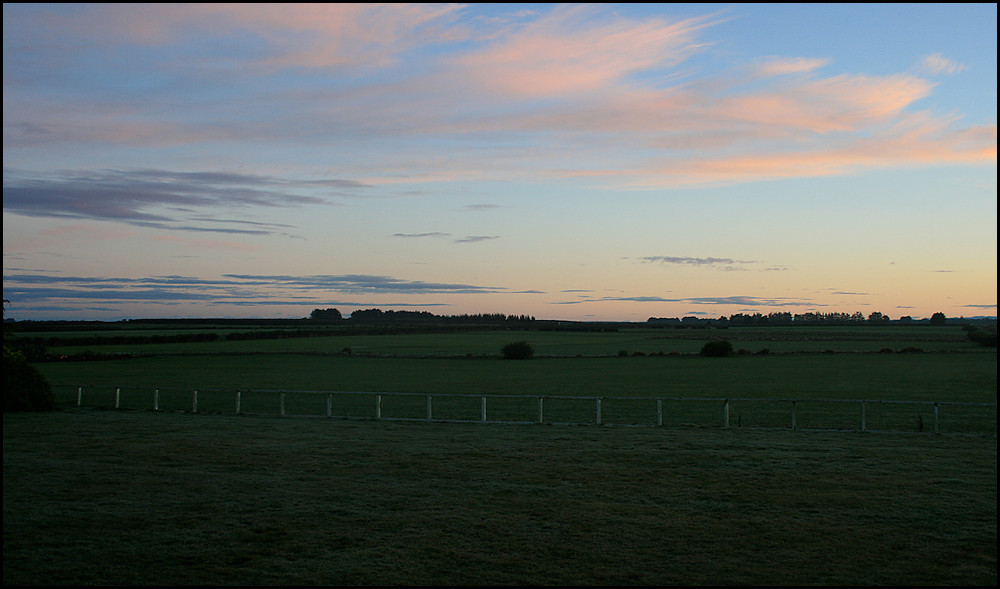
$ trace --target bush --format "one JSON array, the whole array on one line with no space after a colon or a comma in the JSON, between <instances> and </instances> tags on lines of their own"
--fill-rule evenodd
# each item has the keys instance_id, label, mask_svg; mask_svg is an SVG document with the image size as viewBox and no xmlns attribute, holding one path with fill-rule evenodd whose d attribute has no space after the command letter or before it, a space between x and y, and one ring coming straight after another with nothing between
<instances>
[{"instance_id":1,"label":"bush","mask_svg":"<svg viewBox=\"0 0 1000 589\"><path fill-rule=\"evenodd\" d=\"M707 342L702 348L700 352L702 356L711 357L725 357L730 355L733 351L733 346L729 341L723 340L716 340L718 341Z\"/></svg>"},{"instance_id":2,"label":"bush","mask_svg":"<svg viewBox=\"0 0 1000 589\"><path fill-rule=\"evenodd\" d=\"M527 341L520 341L518 342L509 343L502 347L502 354L505 359L530 359L533 355L533 348Z\"/></svg>"},{"instance_id":3,"label":"bush","mask_svg":"<svg viewBox=\"0 0 1000 589\"><path fill-rule=\"evenodd\" d=\"M995 326L989 326L987 327L972 327L966 330L968 339L978 344L983 347L997 347L997 334Z\"/></svg>"},{"instance_id":4,"label":"bush","mask_svg":"<svg viewBox=\"0 0 1000 589\"><path fill-rule=\"evenodd\" d=\"M50 411L55 409L55 401L50 385L39 371L17 355L4 353L3 358L3 393L3 411Z\"/></svg>"}]
</instances>

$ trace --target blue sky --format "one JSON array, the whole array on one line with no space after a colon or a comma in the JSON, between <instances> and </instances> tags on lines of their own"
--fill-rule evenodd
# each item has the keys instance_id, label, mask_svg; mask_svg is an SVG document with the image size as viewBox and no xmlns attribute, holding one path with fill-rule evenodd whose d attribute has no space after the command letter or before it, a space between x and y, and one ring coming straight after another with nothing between
<instances>
[{"instance_id":1,"label":"blue sky","mask_svg":"<svg viewBox=\"0 0 1000 589\"><path fill-rule=\"evenodd\" d=\"M996 4L542 4L80 5L4 4L3 290L15 319L105 319L160 317L305 317L316 307L428 310L437 314L506 313L567 320L619 320L773 312L879 312L893 317L996 315Z\"/></svg>"}]
</instances>

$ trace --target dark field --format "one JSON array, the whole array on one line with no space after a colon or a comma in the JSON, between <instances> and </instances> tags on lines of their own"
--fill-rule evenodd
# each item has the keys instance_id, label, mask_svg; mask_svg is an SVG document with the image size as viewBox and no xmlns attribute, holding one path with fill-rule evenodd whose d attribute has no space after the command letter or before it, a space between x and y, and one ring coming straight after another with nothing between
<instances>
[{"instance_id":1,"label":"dark field","mask_svg":"<svg viewBox=\"0 0 1000 589\"><path fill-rule=\"evenodd\" d=\"M217 584L619 585L628 584L927 585L994 585L996 581L996 437L991 436L611 427L404 423L82 409L44 414L4 415L4 584L82 585Z\"/></svg>"},{"instance_id":2,"label":"dark field","mask_svg":"<svg viewBox=\"0 0 1000 589\"><path fill-rule=\"evenodd\" d=\"M93 584L516 585L730 584L785 585L996 585L996 350L976 346L957 326L829 329L625 330L616 333L484 332L366 335L191 343L106 345L90 348L114 359L36 363L55 386L60 412L4 415L4 584ZM654 427L490 424L327 419L310 400L309 416L277 417L275 409L237 416L230 407L233 390L340 391L435 394L828 399L833 412L847 399L985 403L992 430L983 435L702 427ZM210 390L226 399L218 410L191 413L186 391L178 407L149 411L153 389L168 388ZM697 356L701 344L723 334L746 353L724 359ZM524 361L499 359L504 342L531 341L537 357ZM115 386L128 390L127 410L110 410ZM76 390L103 391L76 409ZM84 350L69 346L51 350L69 356Z\"/></svg>"}]
</instances>

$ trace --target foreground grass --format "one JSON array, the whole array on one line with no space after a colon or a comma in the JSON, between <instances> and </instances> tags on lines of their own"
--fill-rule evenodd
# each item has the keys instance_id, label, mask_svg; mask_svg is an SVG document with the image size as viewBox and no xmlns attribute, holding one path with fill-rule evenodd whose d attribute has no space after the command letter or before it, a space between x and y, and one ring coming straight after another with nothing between
<instances>
[{"instance_id":1,"label":"foreground grass","mask_svg":"<svg viewBox=\"0 0 1000 589\"><path fill-rule=\"evenodd\" d=\"M76 386L167 387L198 389L265 389L480 394L622 396L676 396L869 399L917 401L953 401L995 403L997 387L997 353L850 354L776 355L723 358L681 357L537 358L526 361L507 361L498 359L390 358L279 354L168 356L87 362L56 362L36 364L51 383L68 387L64 403L75 402Z\"/></svg>"},{"instance_id":2,"label":"foreground grass","mask_svg":"<svg viewBox=\"0 0 1000 589\"><path fill-rule=\"evenodd\" d=\"M4 584L76 585L81 584L541 584L545 585L678 584L996 585L996 437L697 429L419 424L164 413L75 410L41 414L4 415Z\"/></svg>"}]
</instances>

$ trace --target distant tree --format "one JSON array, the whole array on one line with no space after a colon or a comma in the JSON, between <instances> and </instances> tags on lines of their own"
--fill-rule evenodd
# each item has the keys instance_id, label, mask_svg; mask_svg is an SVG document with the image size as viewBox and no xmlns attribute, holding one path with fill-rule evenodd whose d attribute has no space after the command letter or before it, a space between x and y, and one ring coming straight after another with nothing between
<instances>
[{"instance_id":1,"label":"distant tree","mask_svg":"<svg viewBox=\"0 0 1000 589\"><path fill-rule=\"evenodd\" d=\"M940 312L936 312L931 316L930 321L930 325L944 325L946 321L946 317L944 313Z\"/></svg>"},{"instance_id":2,"label":"distant tree","mask_svg":"<svg viewBox=\"0 0 1000 589\"><path fill-rule=\"evenodd\" d=\"M708 357L726 357L733 353L733 346L730 341L722 340L717 340L715 341L708 342L701 348L700 355Z\"/></svg>"},{"instance_id":3,"label":"distant tree","mask_svg":"<svg viewBox=\"0 0 1000 589\"><path fill-rule=\"evenodd\" d=\"M871 323L884 323L890 321L890 318L887 316L882 314L881 312L875 311L868 316L868 321Z\"/></svg>"},{"instance_id":4,"label":"distant tree","mask_svg":"<svg viewBox=\"0 0 1000 589\"><path fill-rule=\"evenodd\" d=\"M529 359L533 357L533 348L527 341L520 341L506 344L501 350L502 354L505 359Z\"/></svg>"},{"instance_id":5,"label":"distant tree","mask_svg":"<svg viewBox=\"0 0 1000 589\"><path fill-rule=\"evenodd\" d=\"M310 316L310 319L316 321L342 321L342 314L337 308L319 309L318 308L313 310Z\"/></svg>"}]
</instances>

